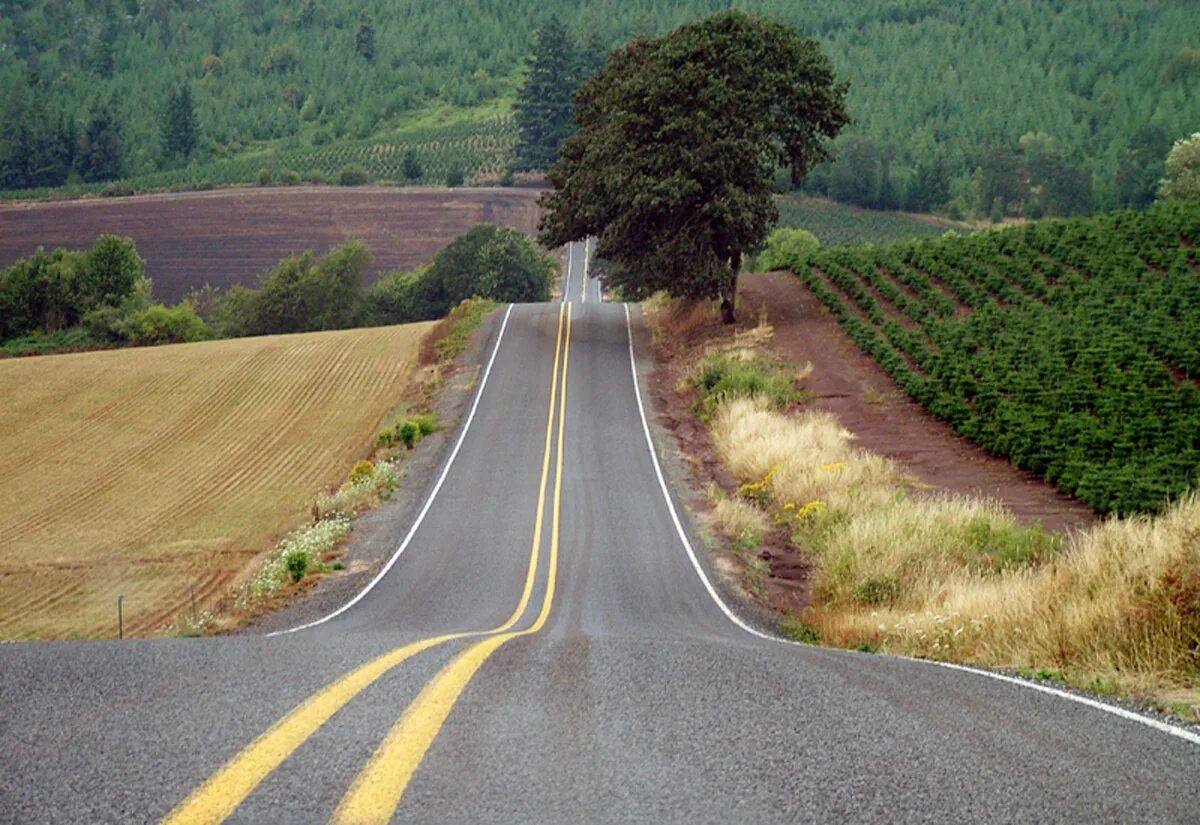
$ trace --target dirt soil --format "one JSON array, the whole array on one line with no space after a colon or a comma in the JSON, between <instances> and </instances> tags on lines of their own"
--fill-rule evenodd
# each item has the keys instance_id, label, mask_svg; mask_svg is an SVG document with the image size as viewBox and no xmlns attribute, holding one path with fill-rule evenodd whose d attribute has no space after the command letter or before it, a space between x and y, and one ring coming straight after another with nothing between
<instances>
[{"instance_id":1,"label":"dirt soil","mask_svg":"<svg viewBox=\"0 0 1200 825\"><path fill-rule=\"evenodd\" d=\"M350 239L367 242L374 256L367 278L372 283L379 273L418 266L472 225L485 222L512 227L532 235L536 232L539 189L526 188L481 188L305 187L239 189L55 202L28 202L0 205L0 268L32 254L37 247L88 249L103 232L132 237L153 282L155 299L174 303L191 289L208 284L223 289L235 284L254 286L258 277L285 257L308 250L321 254Z\"/></svg>"},{"instance_id":2,"label":"dirt soil","mask_svg":"<svg viewBox=\"0 0 1200 825\"><path fill-rule=\"evenodd\" d=\"M755 327L763 313L774 331L768 347L799 365L811 361L813 369L803 386L815 396L806 406L834 413L862 447L897 461L926 487L926 494L953 493L996 498L1020 520L1055 530L1079 529L1094 523L1097 518L1087 506L1058 492L1053 486L976 446L908 397L873 360L861 352L818 300L795 276L785 272L745 275L740 280L738 322L734 330L720 325L712 311L664 321L666 334L656 335L657 366L649 381L660 423L674 432L680 451L690 462L693 509L703 512L710 507L701 491L712 482L731 495L739 483L721 463L704 424L692 413L690 394L679 390L681 380L704 347ZM759 600L782 612L797 612L807 604L807 581L810 564L802 553L782 533L765 536L758 555L769 565L770 575L762 580ZM745 570L745 563L726 548L716 550L723 564Z\"/></svg>"},{"instance_id":3,"label":"dirt soil","mask_svg":"<svg viewBox=\"0 0 1200 825\"><path fill-rule=\"evenodd\" d=\"M913 400L871 359L859 350L817 298L791 273L777 272L745 276L740 291L743 317L756 318L758 306L765 306L769 323L774 327L773 347L789 360L813 363L814 370L804 386L817 396L810 406L834 412L862 447L898 461L935 492L961 493L998 499L1022 521L1037 522L1051 531L1090 526L1097 518L1084 504L1064 495L1036 475L1017 469L1005 459L990 454L959 435Z\"/></svg>"}]
</instances>

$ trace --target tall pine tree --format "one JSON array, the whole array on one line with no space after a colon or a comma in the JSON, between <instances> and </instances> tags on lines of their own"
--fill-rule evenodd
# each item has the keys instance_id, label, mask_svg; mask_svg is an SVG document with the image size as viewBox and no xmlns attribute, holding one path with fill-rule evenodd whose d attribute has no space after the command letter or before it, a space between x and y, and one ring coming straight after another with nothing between
<instances>
[{"instance_id":1,"label":"tall pine tree","mask_svg":"<svg viewBox=\"0 0 1200 825\"><path fill-rule=\"evenodd\" d=\"M167 161L178 158L186 160L196 148L198 137L198 124L189 84L185 81L179 88L170 93L164 113L162 128L162 135L164 154Z\"/></svg>"},{"instance_id":2,"label":"tall pine tree","mask_svg":"<svg viewBox=\"0 0 1200 825\"><path fill-rule=\"evenodd\" d=\"M85 181L101 181L119 179L124 172L122 140L118 123L112 113L111 104L97 104L92 112L82 140L78 160L79 171Z\"/></svg>"},{"instance_id":3,"label":"tall pine tree","mask_svg":"<svg viewBox=\"0 0 1200 825\"><path fill-rule=\"evenodd\" d=\"M558 158L561 146L574 131L572 95L579 81L579 65L572 35L553 15L536 33L533 53L526 59L527 75L517 94L515 116L519 132L514 171L547 170Z\"/></svg>"}]
</instances>

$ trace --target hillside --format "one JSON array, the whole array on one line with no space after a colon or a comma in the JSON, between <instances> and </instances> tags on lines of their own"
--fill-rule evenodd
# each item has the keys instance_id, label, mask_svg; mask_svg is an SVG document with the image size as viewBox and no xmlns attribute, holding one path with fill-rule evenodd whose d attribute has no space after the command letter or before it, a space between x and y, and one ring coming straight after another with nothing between
<instances>
[{"instance_id":1,"label":"hillside","mask_svg":"<svg viewBox=\"0 0 1200 825\"><path fill-rule=\"evenodd\" d=\"M1014 229L876 248L846 248L822 252L793 267L862 349L874 357L913 397L981 446L1045 478L1102 513L1152 511L1200 484L1200 237L1200 204L1165 206L1086 219L1038 222Z\"/></svg>"},{"instance_id":2,"label":"hillside","mask_svg":"<svg viewBox=\"0 0 1200 825\"><path fill-rule=\"evenodd\" d=\"M286 530L304 520L315 495L342 480L408 384L428 323L402 326L0 361L0 386L23 388L0 398L0 638L52 638L115 635L117 596L123 594L126 632L153 632L186 602L191 587L203 607L212 595L225 591L247 564Z\"/></svg>"},{"instance_id":3,"label":"hillside","mask_svg":"<svg viewBox=\"0 0 1200 825\"><path fill-rule=\"evenodd\" d=\"M500 174L513 136L509 112L533 30L552 10L528 0L495 4L329 2L134 0L10 0L0 6L0 157L6 165L7 188L60 182L81 169L79 152L118 147L119 169L108 170L145 188L251 182L260 175L334 178L350 162L364 166L375 179L441 181L454 170L483 179ZM815 4L754 0L736 6L776 16L817 38L851 88L849 106L857 124L841 139L842 161L817 169L810 184L849 203L924 211L949 203L960 211L1000 212L1063 211L1146 203L1171 140L1190 132L1200 115L1195 34L1200 28L1200 10L1192 3L1137 0L1048 3L935 0L872 0ZM658 33L729 4L704 0L665 4L642 1L616 4L574 1L552 9L588 45L614 47L639 32ZM169 99L186 80L195 103L198 142L188 161L164 155L163 124ZM406 148L413 148L423 167L415 178L398 170ZM26 159L14 175L14 151Z\"/></svg>"}]
</instances>

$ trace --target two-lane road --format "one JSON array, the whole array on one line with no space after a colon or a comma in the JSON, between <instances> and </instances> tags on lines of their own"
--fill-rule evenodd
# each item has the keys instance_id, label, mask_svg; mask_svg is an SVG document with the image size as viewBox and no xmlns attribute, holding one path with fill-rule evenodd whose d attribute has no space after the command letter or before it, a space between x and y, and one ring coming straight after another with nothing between
<instances>
[{"instance_id":1,"label":"two-lane road","mask_svg":"<svg viewBox=\"0 0 1200 825\"><path fill-rule=\"evenodd\" d=\"M0 822L746 821L1200 821L1200 740L1012 683L914 661L805 647L767 639L726 612L685 520L673 517L647 437L635 373L637 318L591 292L576 248L563 286L567 304L513 306L493 336L493 360L419 520L389 569L354 605L318 624L272 637L0 645Z\"/></svg>"}]
</instances>

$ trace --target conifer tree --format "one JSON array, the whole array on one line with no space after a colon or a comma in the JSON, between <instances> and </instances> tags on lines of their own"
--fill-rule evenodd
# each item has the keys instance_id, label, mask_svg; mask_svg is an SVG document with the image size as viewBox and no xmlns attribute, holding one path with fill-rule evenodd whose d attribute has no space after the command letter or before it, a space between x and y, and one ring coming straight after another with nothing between
<instances>
[{"instance_id":1,"label":"conifer tree","mask_svg":"<svg viewBox=\"0 0 1200 825\"><path fill-rule=\"evenodd\" d=\"M198 137L198 125L189 83L183 82L178 89L171 92L166 105L162 127L162 135L164 154L167 159L179 158L187 159L195 149Z\"/></svg>"},{"instance_id":2,"label":"conifer tree","mask_svg":"<svg viewBox=\"0 0 1200 825\"><path fill-rule=\"evenodd\" d=\"M553 16L536 32L533 53L526 59L527 75L517 95L515 114L519 134L514 171L546 170L557 160L562 143L574 132L572 95L579 75L575 46L570 32Z\"/></svg>"},{"instance_id":3,"label":"conifer tree","mask_svg":"<svg viewBox=\"0 0 1200 825\"><path fill-rule=\"evenodd\" d=\"M356 50L358 55L369 62L373 61L375 56L375 37L372 22L367 11L363 9L360 13L359 21L356 33Z\"/></svg>"},{"instance_id":4,"label":"conifer tree","mask_svg":"<svg viewBox=\"0 0 1200 825\"><path fill-rule=\"evenodd\" d=\"M118 179L123 173L124 169L122 140L119 126L111 110L111 104L97 104L92 111L80 148L79 171L86 182L102 181Z\"/></svg>"}]
</instances>

